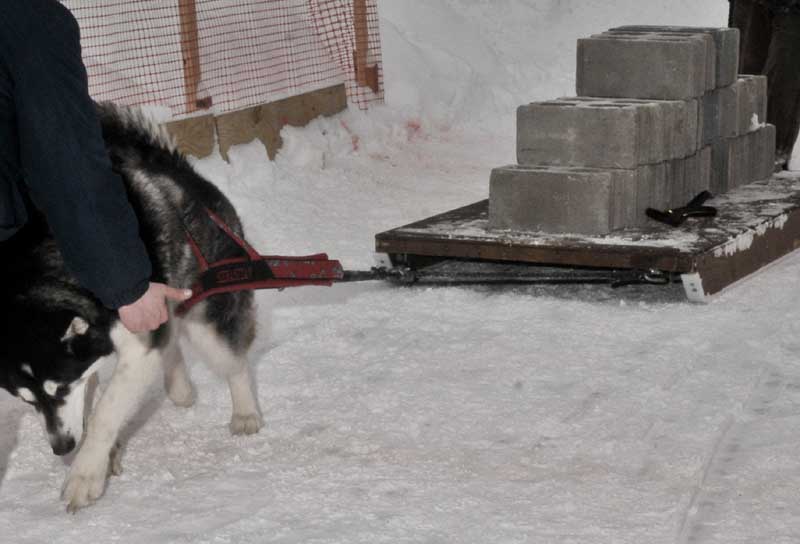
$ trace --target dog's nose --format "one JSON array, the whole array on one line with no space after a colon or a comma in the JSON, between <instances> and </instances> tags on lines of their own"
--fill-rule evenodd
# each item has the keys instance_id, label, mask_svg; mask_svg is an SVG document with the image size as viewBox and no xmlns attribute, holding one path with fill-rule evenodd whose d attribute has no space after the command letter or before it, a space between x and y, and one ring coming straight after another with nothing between
<instances>
[{"instance_id":1,"label":"dog's nose","mask_svg":"<svg viewBox=\"0 0 800 544\"><path fill-rule=\"evenodd\" d=\"M60 456L66 455L71 452L74 448L76 444L74 438L70 436L64 437L58 437L51 440L51 446L54 454Z\"/></svg>"}]
</instances>

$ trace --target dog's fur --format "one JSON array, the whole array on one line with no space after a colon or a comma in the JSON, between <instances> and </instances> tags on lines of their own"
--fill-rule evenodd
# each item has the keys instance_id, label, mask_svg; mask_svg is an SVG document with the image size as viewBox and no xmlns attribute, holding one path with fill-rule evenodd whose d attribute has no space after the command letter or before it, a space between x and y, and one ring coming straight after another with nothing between
<instances>
[{"instance_id":1,"label":"dog's fur","mask_svg":"<svg viewBox=\"0 0 800 544\"><path fill-rule=\"evenodd\" d=\"M252 434L262 425L245 358L255 334L253 296L250 291L216 295L197 305L182 319L173 318L154 333L134 335L120 324L117 313L106 308L66 271L58 249L42 217L37 217L11 240L0 245L0 315L4 316L0 330L0 386L32 405L42 414L53 452L63 456L81 442L62 491L70 512L88 505L102 494L108 472L118 471L118 434L125 421L136 411L148 389L163 371L168 395L176 405L191 406L194 396L177 340L183 334L229 383L233 408L230 430L235 434ZM162 130L145 119L139 111L102 103L98 108L104 136L115 171L121 175L140 224L140 232L153 266L152 281L189 288L197 279L198 265L186 241L187 228L210 262L241 255L240 250L210 220L204 209L208 208L221 217L237 234L242 235L241 224L232 205L216 187L196 173ZM84 414L89 412L87 386L101 361L115 353L118 359L111 379L86 420L84 433Z\"/></svg>"}]
</instances>

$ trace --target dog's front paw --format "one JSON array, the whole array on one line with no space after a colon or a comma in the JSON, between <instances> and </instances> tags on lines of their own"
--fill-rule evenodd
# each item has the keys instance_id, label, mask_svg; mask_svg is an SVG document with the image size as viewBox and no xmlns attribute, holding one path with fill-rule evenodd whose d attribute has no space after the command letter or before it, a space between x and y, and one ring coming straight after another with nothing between
<instances>
[{"instance_id":1,"label":"dog's front paw","mask_svg":"<svg viewBox=\"0 0 800 544\"><path fill-rule=\"evenodd\" d=\"M78 510L87 506L98 499L102 495L105 485L108 466L102 466L97 470L85 471L72 468L65 482L62 492L62 498L67 504L67 512L74 513Z\"/></svg>"},{"instance_id":2,"label":"dog's front paw","mask_svg":"<svg viewBox=\"0 0 800 544\"><path fill-rule=\"evenodd\" d=\"M249 435L257 433L263 425L263 422L261 418L258 414L234 414L229 425L230 430L233 435Z\"/></svg>"}]
</instances>

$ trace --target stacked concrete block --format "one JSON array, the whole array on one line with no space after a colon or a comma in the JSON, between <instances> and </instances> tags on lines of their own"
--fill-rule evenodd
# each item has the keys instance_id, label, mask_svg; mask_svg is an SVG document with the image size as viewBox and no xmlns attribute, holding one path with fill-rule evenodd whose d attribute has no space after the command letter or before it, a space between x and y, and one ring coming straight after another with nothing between
<instances>
[{"instance_id":1,"label":"stacked concrete block","mask_svg":"<svg viewBox=\"0 0 800 544\"><path fill-rule=\"evenodd\" d=\"M594 235L647 223L645 208L666 209L684 205L704 189L718 192L771 176L775 142L775 127L763 124L766 114L766 79L759 76L737 76L739 32L734 29L635 26L622 27L578 41L577 97L566 97L520 106L517 113L517 164L494 169L490 179L489 228L587 234Z\"/></svg>"},{"instance_id":2,"label":"stacked concrete block","mask_svg":"<svg viewBox=\"0 0 800 544\"><path fill-rule=\"evenodd\" d=\"M713 149L714 172L712 177L711 192L721 193L750 182L770 176L769 172L764 176L763 164L767 161L771 164L774 159L774 126L765 124L767 109L767 98L766 77L742 75L730 86L717 90L711 95L719 113L717 119L718 125L713 125L717 137L709 142ZM751 145L757 145L759 157L750 157ZM706 126L710 122L706 119ZM745 152L746 157L741 156Z\"/></svg>"},{"instance_id":3,"label":"stacked concrete block","mask_svg":"<svg viewBox=\"0 0 800 544\"><path fill-rule=\"evenodd\" d=\"M710 35L714 41L715 73L715 87L720 88L733 84L737 78L738 70L739 38L738 30L730 28L682 27L639 25L637 26L625 26L613 28L608 33L664 33L668 35L679 34L693 34L704 33Z\"/></svg>"},{"instance_id":4,"label":"stacked concrete block","mask_svg":"<svg viewBox=\"0 0 800 544\"><path fill-rule=\"evenodd\" d=\"M687 157L640 165L633 168L620 168L534 164L518 164L495 168L490 177L489 227L495 229L534 230L595 235L626 227L643 225L648 221L644 211L649 207L665 209L680 203L685 203L700 192L709 188L711 163L711 149L707 147Z\"/></svg>"},{"instance_id":5,"label":"stacked concrete block","mask_svg":"<svg viewBox=\"0 0 800 544\"><path fill-rule=\"evenodd\" d=\"M772 174L774 166L776 131L773 125L766 124L761 127L736 137L723 139L715 143L713 157L713 165L714 173L712 177L711 188L712 192L719 193L725 192L753 181L769 178Z\"/></svg>"},{"instance_id":6,"label":"stacked concrete block","mask_svg":"<svg viewBox=\"0 0 800 544\"><path fill-rule=\"evenodd\" d=\"M582 166L606 168L635 168L641 165L688 156L697 149L698 101L657 101L618 99L590 99L575 97L520 106L517 111L517 163L522 164L534 164L562 166Z\"/></svg>"},{"instance_id":7,"label":"stacked concrete block","mask_svg":"<svg viewBox=\"0 0 800 544\"><path fill-rule=\"evenodd\" d=\"M511 165L492 170L490 181L490 196L489 215L491 228L591 234L604 234L630 224L633 210L628 201L629 196L637 187L636 170L546 166Z\"/></svg>"},{"instance_id":8,"label":"stacked concrete block","mask_svg":"<svg viewBox=\"0 0 800 544\"><path fill-rule=\"evenodd\" d=\"M610 32L578 40L577 67L577 94L583 96L672 100L685 100L699 97L715 87L716 62L715 43L711 36L703 33L693 34L657 32Z\"/></svg>"},{"instance_id":9,"label":"stacked concrete block","mask_svg":"<svg viewBox=\"0 0 800 544\"><path fill-rule=\"evenodd\" d=\"M767 110L766 76L741 75L732 85L717 89L705 95L701 102L702 114L703 134L701 138L704 144L709 144L718 139L733 138L754 130L759 125L765 122Z\"/></svg>"}]
</instances>

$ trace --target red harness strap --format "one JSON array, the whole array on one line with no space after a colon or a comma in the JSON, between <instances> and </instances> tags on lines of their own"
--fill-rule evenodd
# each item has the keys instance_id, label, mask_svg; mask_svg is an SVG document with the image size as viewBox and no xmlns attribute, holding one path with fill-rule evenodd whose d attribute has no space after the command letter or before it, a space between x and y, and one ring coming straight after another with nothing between
<instances>
[{"instance_id":1,"label":"red harness strap","mask_svg":"<svg viewBox=\"0 0 800 544\"><path fill-rule=\"evenodd\" d=\"M176 314L181 317L196 304L212 295L251 289L278 289L311 285L330 286L334 280L341 280L344 274L340 262L336 260L329 260L326 254L290 257L282 256L262 256L243 239L233 232L223 220L207 208L207 213L212 220L229 238L246 252L247 256L243 257L226 259L209 264L196 242L187 229L187 240L198 262L201 272L197 281L192 287L193 296L176 307Z\"/></svg>"}]
</instances>

